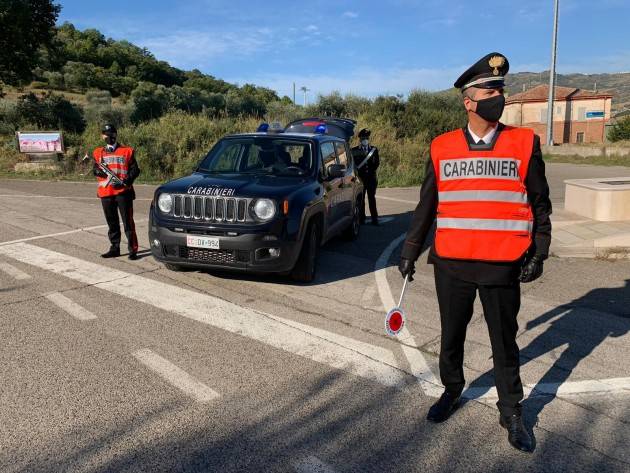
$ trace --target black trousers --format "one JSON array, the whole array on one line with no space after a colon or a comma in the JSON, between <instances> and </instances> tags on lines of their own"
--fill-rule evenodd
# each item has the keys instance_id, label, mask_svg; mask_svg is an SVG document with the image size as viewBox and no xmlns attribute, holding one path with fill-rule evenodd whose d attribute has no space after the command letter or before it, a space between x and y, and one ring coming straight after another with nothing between
<instances>
[{"instance_id":1,"label":"black trousers","mask_svg":"<svg viewBox=\"0 0 630 473\"><path fill-rule=\"evenodd\" d=\"M441 380L447 391L457 394L461 393L465 384L463 368L464 348L467 326L473 316L473 304L478 291L480 297L490 337L493 357L495 382L499 399L497 405L502 414L510 415L521 410L520 402L523 397L523 389L520 377L519 348L516 342L516 335L518 330L517 317L520 307L520 286L518 281L505 285L480 285L459 279L435 266L435 280L441 319L441 345L439 363Z\"/></svg>"},{"instance_id":2,"label":"black trousers","mask_svg":"<svg viewBox=\"0 0 630 473\"><path fill-rule=\"evenodd\" d=\"M138 243L133 216L133 194L128 192L114 196L101 198L102 206L109 229L108 236L112 247L120 248L121 234L118 212L123 222L124 229L128 244L128 249L130 253L136 253L138 250Z\"/></svg>"},{"instance_id":3,"label":"black trousers","mask_svg":"<svg viewBox=\"0 0 630 473\"><path fill-rule=\"evenodd\" d=\"M376 203L376 196L375 198L378 182L377 177L363 177L362 180L364 184L363 199L363 204L361 207L361 223L364 223L366 219L365 204L364 205L366 194L367 198L371 217L373 221L378 220L378 215Z\"/></svg>"}]
</instances>

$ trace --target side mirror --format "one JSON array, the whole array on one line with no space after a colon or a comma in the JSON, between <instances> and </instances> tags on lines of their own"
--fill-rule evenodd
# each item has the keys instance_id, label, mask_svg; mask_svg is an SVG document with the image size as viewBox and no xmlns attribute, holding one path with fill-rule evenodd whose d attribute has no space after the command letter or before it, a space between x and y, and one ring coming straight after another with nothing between
<instances>
[{"instance_id":1,"label":"side mirror","mask_svg":"<svg viewBox=\"0 0 630 473\"><path fill-rule=\"evenodd\" d=\"M328 175L330 179L340 178L344 176L346 171L346 167L344 165L336 164L332 164L328 166L327 171Z\"/></svg>"}]
</instances>

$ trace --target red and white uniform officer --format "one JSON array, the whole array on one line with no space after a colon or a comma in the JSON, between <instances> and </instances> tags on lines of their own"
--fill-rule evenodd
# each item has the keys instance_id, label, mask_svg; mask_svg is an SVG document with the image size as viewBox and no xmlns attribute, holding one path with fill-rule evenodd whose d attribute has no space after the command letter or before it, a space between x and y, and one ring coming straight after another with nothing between
<instances>
[{"instance_id":1,"label":"red and white uniform officer","mask_svg":"<svg viewBox=\"0 0 630 473\"><path fill-rule=\"evenodd\" d=\"M517 317L520 306L520 282L529 282L541 276L551 239L551 205L539 138L529 129L506 126L499 122L505 103L503 92L505 75L510 67L506 57L498 53L490 53L471 66L454 84L461 92L469 123L464 127L441 135L433 140L419 203L413 216L401 254L399 269L402 275L412 277L415 263L434 223L436 229L434 242L429 251L429 263L433 264L441 321L440 376L446 391L428 412L427 419L434 422L444 422L458 406L465 383L463 371L464 345L467 326L473 316L473 304L478 292L482 303L492 346L495 379L499 400L500 424L507 429L510 444L521 451L533 451L533 442L523 424L520 402L524 396L520 377L519 348L516 343Z\"/></svg>"},{"instance_id":2,"label":"red and white uniform officer","mask_svg":"<svg viewBox=\"0 0 630 473\"><path fill-rule=\"evenodd\" d=\"M128 258L133 260L137 259L138 243L133 216L133 201L135 197L133 183L140 173L137 163L134 157L134 149L117 143L117 131L114 125L106 124L102 129L102 137L105 142L105 146L96 148L92 154L94 161L94 173L98 182L97 194L101 199L103 209L109 229L108 234L111 245L109 251L101 255L104 258L120 257L120 250L121 234L118 214L120 214L128 244L129 253ZM108 168L122 183L112 179L100 166Z\"/></svg>"}]
</instances>

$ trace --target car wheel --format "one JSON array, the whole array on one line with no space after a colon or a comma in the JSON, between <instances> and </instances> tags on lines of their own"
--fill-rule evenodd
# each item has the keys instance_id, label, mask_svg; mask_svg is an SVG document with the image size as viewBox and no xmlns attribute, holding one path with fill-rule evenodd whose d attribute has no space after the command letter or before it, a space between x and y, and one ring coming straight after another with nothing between
<instances>
[{"instance_id":1,"label":"car wheel","mask_svg":"<svg viewBox=\"0 0 630 473\"><path fill-rule=\"evenodd\" d=\"M351 223L347 229L345 230L344 235L345 239L352 241L356 240L359 236L361 224L360 217L360 205L358 201L354 206L353 213Z\"/></svg>"},{"instance_id":2,"label":"car wheel","mask_svg":"<svg viewBox=\"0 0 630 473\"><path fill-rule=\"evenodd\" d=\"M317 223L313 222L309 226L296 264L291 274L292 279L301 282L311 282L315 278L319 240L319 232Z\"/></svg>"},{"instance_id":3,"label":"car wheel","mask_svg":"<svg viewBox=\"0 0 630 473\"><path fill-rule=\"evenodd\" d=\"M183 271L184 268L182 266L170 263L163 263L166 269L173 271L179 272Z\"/></svg>"}]
</instances>

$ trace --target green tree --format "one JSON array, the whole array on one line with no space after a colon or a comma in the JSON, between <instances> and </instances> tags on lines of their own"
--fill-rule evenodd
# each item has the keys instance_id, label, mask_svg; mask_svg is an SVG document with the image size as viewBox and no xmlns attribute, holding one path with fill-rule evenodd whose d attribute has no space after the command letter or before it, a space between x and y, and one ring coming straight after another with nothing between
<instances>
[{"instance_id":1,"label":"green tree","mask_svg":"<svg viewBox=\"0 0 630 473\"><path fill-rule=\"evenodd\" d=\"M630 116L626 116L626 117L619 119L611 128L608 134L609 141L615 142L625 140L630 140Z\"/></svg>"},{"instance_id":2,"label":"green tree","mask_svg":"<svg viewBox=\"0 0 630 473\"><path fill-rule=\"evenodd\" d=\"M157 86L153 83L145 82L140 82L137 88L132 92L132 96L134 109L131 115L131 122L138 123L158 118L164 114L168 107L168 94L165 87L161 85Z\"/></svg>"},{"instance_id":3,"label":"green tree","mask_svg":"<svg viewBox=\"0 0 630 473\"><path fill-rule=\"evenodd\" d=\"M20 126L34 124L40 129L60 129L71 132L80 133L85 129L85 122L82 109L78 105L74 104L61 96L49 93L39 98L33 92L19 97L16 107L16 125Z\"/></svg>"},{"instance_id":4,"label":"green tree","mask_svg":"<svg viewBox=\"0 0 630 473\"><path fill-rule=\"evenodd\" d=\"M38 48L50 45L54 34L54 26L61 8L49 0L0 0L0 81L10 84L17 84L21 82L30 80L33 67L38 63Z\"/></svg>"}]
</instances>

